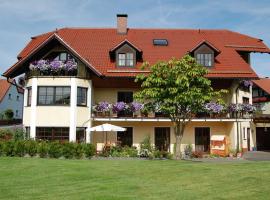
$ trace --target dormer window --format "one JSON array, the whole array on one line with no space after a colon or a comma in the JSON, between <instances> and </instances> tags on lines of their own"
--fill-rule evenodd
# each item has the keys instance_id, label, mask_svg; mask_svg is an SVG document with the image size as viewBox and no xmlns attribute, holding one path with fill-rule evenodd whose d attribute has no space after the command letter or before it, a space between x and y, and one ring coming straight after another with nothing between
<instances>
[{"instance_id":1,"label":"dormer window","mask_svg":"<svg viewBox=\"0 0 270 200\"><path fill-rule=\"evenodd\" d=\"M196 55L196 59L198 63L199 64L200 64L206 67L210 67L213 66L213 62L212 64L213 58L213 54L209 53L197 53Z\"/></svg>"},{"instance_id":2,"label":"dormer window","mask_svg":"<svg viewBox=\"0 0 270 200\"><path fill-rule=\"evenodd\" d=\"M134 65L134 54L132 53L118 53L118 66L121 67L133 67Z\"/></svg>"}]
</instances>

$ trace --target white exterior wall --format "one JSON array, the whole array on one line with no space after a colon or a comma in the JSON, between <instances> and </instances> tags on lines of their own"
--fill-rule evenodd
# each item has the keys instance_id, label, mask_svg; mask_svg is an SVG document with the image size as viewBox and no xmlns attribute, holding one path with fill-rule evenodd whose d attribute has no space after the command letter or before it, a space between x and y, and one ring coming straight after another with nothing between
<instances>
[{"instance_id":1,"label":"white exterior wall","mask_svg":"<svg viewBox=\"0 0 270 200\"><path fill-rule=\"evenodd\" d=\"M33 78L27 81L26 87L32 87L32 95L31 106L27 106L27 98L25 98L24 107L24 113L23 122L24 126L30 127L30 137L35 139L36 135L36 127L70 127L70 141L76 141L76 127L83 127L87 128L91 127L91 123L90 116L91 108L92 84L91 80L86 80L75 78L68 78ZM71 86L71 94L70 105L66 106L37 106L37 90L38 86ZM77 87L84 87L88 88L87 94L88 96L88 103L86 107L77 107ZM25 92L26 97L28 91ZM89 136L88 139L89 142Z\"/></svg>"}]
</instances>

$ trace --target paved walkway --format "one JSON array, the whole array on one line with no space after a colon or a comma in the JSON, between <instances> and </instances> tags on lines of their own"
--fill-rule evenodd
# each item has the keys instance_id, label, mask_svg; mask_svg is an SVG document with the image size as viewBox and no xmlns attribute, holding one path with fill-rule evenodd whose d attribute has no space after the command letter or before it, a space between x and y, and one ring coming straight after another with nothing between
<instances>
[{"instance_id":1,"label":"paved walkway","mask_svg":"<svg viewBox=\"0 0 270 200\"><path fill-rule=\"evenodd\" d=\"M243 157L245 160L254 161L270 161L270 152L258 151L252 151L244 153Z\"/></svg>"}]
</instances>

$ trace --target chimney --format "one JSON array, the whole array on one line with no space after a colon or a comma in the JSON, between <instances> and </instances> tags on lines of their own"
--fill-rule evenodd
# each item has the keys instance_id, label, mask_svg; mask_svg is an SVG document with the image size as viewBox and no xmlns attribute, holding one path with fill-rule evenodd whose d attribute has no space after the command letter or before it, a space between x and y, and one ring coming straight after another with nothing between
<instances>
[{"instance_id":1,"label":"chimney","mask_svg":"<svg viewBox=\"0 0 270 200\"><path fill-rule=\"evenodd\" d=\"M117 14L117 33L120 34L127 34L127 19L128 15L126 14Z\"/></svg>"}]
</instances>

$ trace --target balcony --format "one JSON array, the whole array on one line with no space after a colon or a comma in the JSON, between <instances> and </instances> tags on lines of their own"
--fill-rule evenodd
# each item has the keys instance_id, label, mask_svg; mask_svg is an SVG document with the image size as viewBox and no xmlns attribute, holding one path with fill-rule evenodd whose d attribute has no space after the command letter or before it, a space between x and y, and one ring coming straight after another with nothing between
<instances>
[{"instance_id":1,"label":"balcony","mask_svg":"<svg viewBox=\"0 0 270 200\"><path fill-rule=\"evenodd\" d=\"M93 106L92 120L97 121L162 121L167 122L171 121L169 116L159 111L157 113L154 108L150 109L145 109L144 105L137 102L134 102L127 104L123 102L118 102L114 104L111 104L107 102L101 102ZM191 114L191 121L250 121L252 120L254 111L255 111L253 106L249 104L231 104L227 107L215 104L216 103L208 103L205 107L202 112L198 113Z\"/></svg>"}]
</instances>

